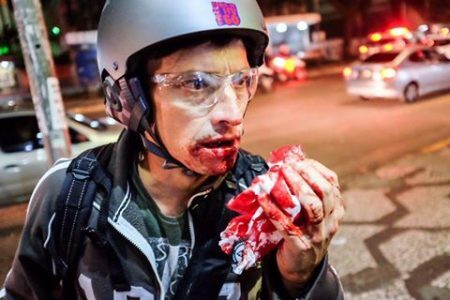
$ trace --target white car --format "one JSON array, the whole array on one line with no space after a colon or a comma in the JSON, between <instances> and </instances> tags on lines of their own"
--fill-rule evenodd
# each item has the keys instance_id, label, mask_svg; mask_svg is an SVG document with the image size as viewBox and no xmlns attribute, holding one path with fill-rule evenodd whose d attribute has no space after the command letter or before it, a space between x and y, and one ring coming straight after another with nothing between
<instances>
[{"instance_id":1,"label":"white car","mask_svg":"<svg viewBox=\"0 0 450 300\"><path fill-rule=\"evenodd\" d=\"M364 100L372 98L383 98L400 99L406 102L414 102L421 96L430 93L450 88L450 61L446 56L439 53L433 49L421 46L411 46L399 52L392 52L378 53L371 56L362 62L356 63L350 67L345 68L343 72L346 82L346 87L349 94L358 96Z\"/></svg>"},{"instance_id":2,"label":"white car","mask_svg":"<svg viewBox=\"0 0 450 300\"><path fill-rule=\"evenodd\" d=\"M449 37L437 38L433 40L433 45L437 52L444 54L447 58L450 58L450 35Z\"/></svg>"},{"instance_id":3,"label":"white car","mask_svg":"<svg viewBox=\"0 0 450 300\"><path fill-rule=\"evenodd\" d=\"M10 204L15 202L27 200L39 179L49 167L45 150L43 147L42 135L39 130L36 119L35 112L31 110L18 110L14 111L0 111L0 152L0 205ZM91 120L79 114L74 114L67 117L70 137L72 144L72 154L76 155L89 148L112 142L116 140L122 128L119 124L113 124L110 119L98 120Z\"/></svg>"}]
</instances>

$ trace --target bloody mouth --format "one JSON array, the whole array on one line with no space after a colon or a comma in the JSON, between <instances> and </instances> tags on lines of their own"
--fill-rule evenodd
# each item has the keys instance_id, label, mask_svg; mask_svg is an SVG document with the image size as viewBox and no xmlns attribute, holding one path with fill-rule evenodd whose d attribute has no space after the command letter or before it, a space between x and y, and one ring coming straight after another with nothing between
<instances>
[{"instance_id":1,"label":"bloody mouth","mask_svg":"<svg viewBox=\"0 0 450 300\"><path fill-rule=\"evenodd\" d=\"M236 140L219 140L217 141L205 142L200 144L199 146L209 149L218 149L222 148L224 149L233 147L236 143Z\"/></svg>"},{"instance_id":2,"label":"bloody mouth","mask_svg":"<svg viewBox=\"0 0 450 300\"><path fill-rule=\"evenodd\" d=\"M239 148L240 142L240 138L234 138L230 139L213 139L200 141L195 144L190 150L191 155L201 161L202 164L208 168L208 172L215 174L225 173L227 171L232 167L236 159Z\"/></svg>"}]
</instances>

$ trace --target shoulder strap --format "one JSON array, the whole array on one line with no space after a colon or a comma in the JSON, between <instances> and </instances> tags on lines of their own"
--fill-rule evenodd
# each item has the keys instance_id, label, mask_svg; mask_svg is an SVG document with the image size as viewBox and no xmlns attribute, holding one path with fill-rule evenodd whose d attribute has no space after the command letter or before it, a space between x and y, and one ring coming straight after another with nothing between
<instances>
[{"instance_id":1,"label":"shoulder strap","mask_svg":"<svg viewBox=\"0 0 450 300\"><path fill-rule=\"evenodd\" d=\"M69 282L68 277L72 276L72 269L76 266L75 262L77 258L84 240L84 235L83 230L87 224L92 210L93 204L97 191L102 192L107 198L111 188L111 181L105 170L106 164L111 156L113 144L109 144L86 151L74 158L67 169L66 174L62 188L58 196L55 211L55 218L52 225L54 240L54 258L64 282Z\"/></svg>"}]
</instances>

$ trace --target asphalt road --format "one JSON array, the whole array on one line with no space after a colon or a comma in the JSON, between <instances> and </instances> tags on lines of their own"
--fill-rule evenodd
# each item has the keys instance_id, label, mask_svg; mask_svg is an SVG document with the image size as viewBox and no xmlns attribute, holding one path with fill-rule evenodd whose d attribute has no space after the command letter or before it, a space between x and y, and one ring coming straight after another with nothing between
<instances>
[{"instance_id":1,"label":"asphalt road","mask_svg":"<svg viewBox=\"0 0 450 300\"><path fill-rule=\"evenodd\" d=\"M308 156L321 162L333 169L342 177L359 173L364 173L384 163L432 144L450 138L450 91L424 97L414 104L408 104L395 100L376 99L367 101L347 95L342 76L332 75L302 82L294 82L281 86L277 86L272 92L264 94L259 93L252 101L246 115L243 147L252 152L267 156L272 149L288 144L301 144ZM103 99L72 101L65 105L71 110L94 115L103 115Z\"/></svg>"},{"instance_id":2,"label":"asphalt road","mask_svg":"<svg viewBox=\"0 0 450 300\"><path fill-rule=\"evenodd\" d=\"M424 98L413 104L406 104L399 101L379 99L364 101L346 94L344 83L339 76L329 76L317 80L290 85L278 89L272 93L258 96L251 105L246 116L246 129L244 139L244 147L265 157L272 149L287 144L301 144L307 155L322 162L336 171L342 177L357 173L363 173L405 154L416 151L431 144L450 138L450 93L442 93Z\"/></svg>"},{"instance_id":3,"label":"asphalt road","mask_svg":"<svg viewBox=\"0 0 450 300\"><path fill-rule=\"evenodd\" d=\"M301 144L307 155L323 163L337 172L343 180L351 175L366 173L378 166L443 140L450 138L450 94L444 93L425 98L413 104L406 104L397 101L381 100L362 101L357 98L346 95L343 82L339 76L328 76L323 78L276 88L273 92L256 96L246 115L246 130L242 145L247 149L266 157L270 150L286 144ZM0 208L0 282L1 286L12 259L25 215L26 204ZM73 101L65 105L74 111L87 112L91 114L102 114L102 99Z\"/></svg>"}]
</instances>

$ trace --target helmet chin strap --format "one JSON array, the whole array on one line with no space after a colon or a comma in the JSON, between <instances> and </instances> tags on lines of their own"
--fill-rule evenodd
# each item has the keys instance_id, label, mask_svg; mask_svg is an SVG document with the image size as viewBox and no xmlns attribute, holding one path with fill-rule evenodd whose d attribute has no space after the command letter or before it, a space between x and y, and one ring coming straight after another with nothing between
<instances>
[{"instance_id":1,"label":"helmet chin strap","mask_svg":"<svg viewBox=\"0 0 450 300\"><path fill-rule=\"evenodd\" d=\"M141 138L144 146L148 151L164 159L164 162L161 168L169 170L172 169L180 168L184 175L193 177L201 175L188 168L182 163L171 156L157 133L156 128L155 130L156 124L150 127L147 131L153 139L153 141L147 138L145 134L141 134Z\"/></svg>"}]
</instances>

